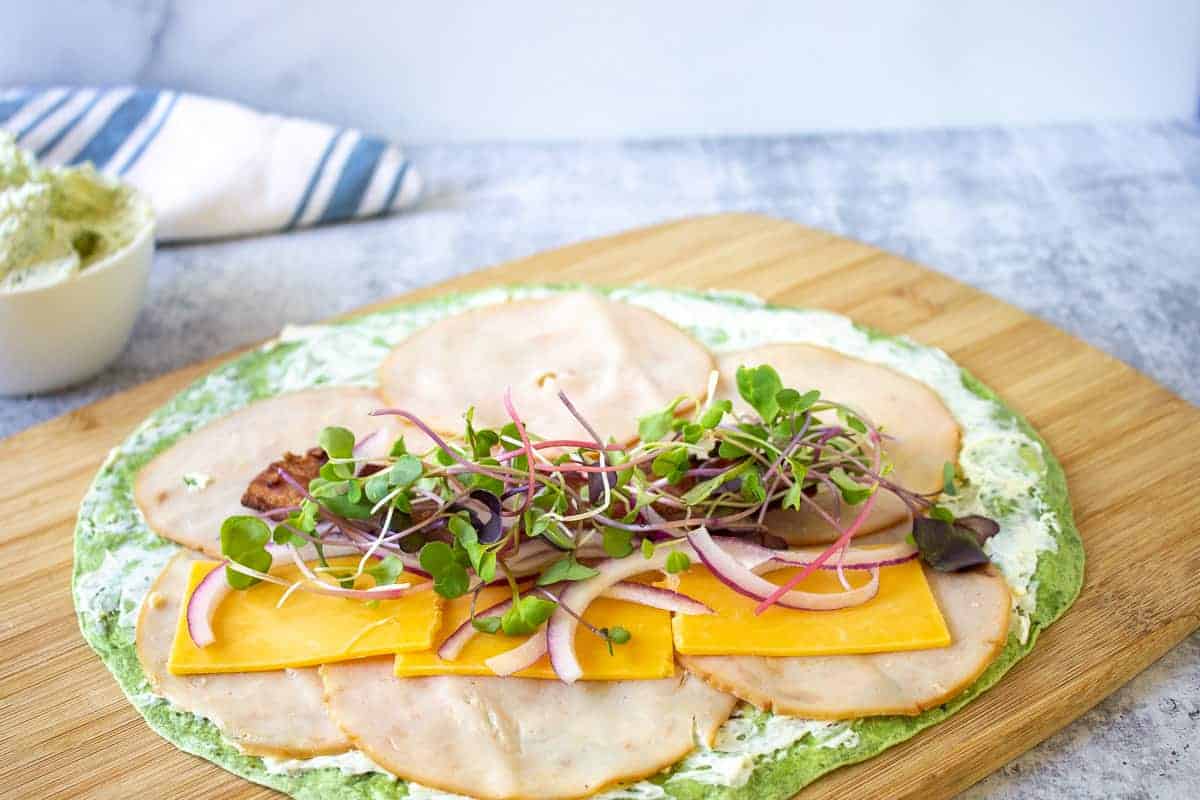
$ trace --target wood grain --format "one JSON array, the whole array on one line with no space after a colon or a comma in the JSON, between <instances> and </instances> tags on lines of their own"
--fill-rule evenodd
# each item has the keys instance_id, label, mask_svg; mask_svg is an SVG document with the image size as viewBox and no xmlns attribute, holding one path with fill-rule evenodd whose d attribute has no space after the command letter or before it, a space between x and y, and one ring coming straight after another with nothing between
<instances>
[{"instance_id":1,"label":"wood grain","mask_svg":"<svg viewBox=\"0 0 1200 800\"><path fill-rule=\"evenodd\" d=\"M1029 418L1064 464L1088 556L1086 584L1076 605L998 686L947 722L863 765L841 769L804 790L802 798L943 798L955 794L1062 727L1130 678L1200 625L1200 493L1182 491L1200 471L1200 410L1114 359L994 298L875 248L785 222L752 215L725 215L686 220L579 244L484 270L399 298L404 301L504 282L576 280L608 285L642 282L670 287L723 288L754 292L776 303L829 308L891 333L904 333L946 350ZM79 634L69 593L72 529L79 500L104 457L145 415L224 358L192 366L0 441L0 700L0 796L41 798L163 796L269 797L273 795L163 742L142 722Z\"/></svg>"}]
</instances>

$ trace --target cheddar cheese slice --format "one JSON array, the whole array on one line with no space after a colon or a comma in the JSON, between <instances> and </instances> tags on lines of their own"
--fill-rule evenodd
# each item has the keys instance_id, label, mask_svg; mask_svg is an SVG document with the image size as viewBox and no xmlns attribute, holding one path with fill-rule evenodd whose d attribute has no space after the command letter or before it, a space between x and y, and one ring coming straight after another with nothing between
<instances>
[{"instance_id":1,"label":"cheddar cheese slice","mask_svg":"<svg viewBox=\"0 0 1200 800\"><path fill-rule=\"evenodd\" d=\"M630 642L613 646L611 655L607 643L583 626L579 628L575 641L576 651L584 671L583 680L625 680L666 678L674 675L672 636L669 612L617 600L598 598L586 610L582 618L597 629L621 625L632 634ZM422 652L397 653L393 672L400 677L443 675L494 675L484 662L491 657L522 644L529 637L512 637L501 634L477 633L454 661L441 660L436 653L436 647ZM438 645L470 617L470 596L465 596L446 603L442 627L437 639ZM505 586L485 588L476 604L477 613L506 599L510 592ZM549 679L557 678L545 655L531 667L515 674L519 677Z\"/></svg>"},{"instance_id":2,"label":"cheddar cheese slice","mask_svg":"<svg viewBox=\"0 0 1200 800\"><path fill-rule=\"evenodd\" d=\"M260 583L248 589L230 592L216 611L213 622L216 643L199 649L188 636L185 613L187 603L183 602L168 663L169 672L178 675L261 671L323 664L411 650L427 650L432 645L441 620L441 599L430 589L396 599L367 602L295 590L281 607L276 606L286 588L270 583ZM186 596L190 596L202 578L219 563L198 560L192 564ZM289 581L295 581L300 571L294 566L277 570L275 574ZM358 558L330 559L332 566L355 566ZM359 589L372 585L370 577L359 578Z\"/></svg>"},{"instance_id":3,"label":"cheddar cheese slice","mask_svg":"<svg viewBox=\"0 0 1200 800\"><path fill-rule=\"evenodd\" d=\"M893 652L944 647L951 643L951 636L918 562L914 561L881 569L879 592L874 599L858 607L828 611L808 611L771 607L759 616L753 612L758 602L731 590L699 564L679 575L678 590L714 608L716 615L675 616L673 624L675 650L685 655L817 656ZM835 572L819 570L798 585L797 590L813 592L842 591ZM799 570L788 568L763 576L780 585ZM845 575L852 586L862 585L870 579L866 571L846 571Z\"/></svg>"}]
</instances>

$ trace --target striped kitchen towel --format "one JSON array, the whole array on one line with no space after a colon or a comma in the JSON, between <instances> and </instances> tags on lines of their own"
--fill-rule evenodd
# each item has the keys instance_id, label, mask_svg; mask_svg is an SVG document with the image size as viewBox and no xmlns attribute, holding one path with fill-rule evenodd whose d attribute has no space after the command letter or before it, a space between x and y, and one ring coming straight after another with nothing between
<instances>
[{"instance_id":1,"label":"striped kitchen towel","mask_svg":"<svg viewBox=\"0 0 1200 800\"><path fill-rule=\"evenodd\" d=\"M93 163L97 169L131 183L146 194L157 212L159 239L180 241L274 231L376 215L412 205L420 194L421 180L398 147L360 132L301 119L257 112L239 104L193 94L126 87L105 89L87 88L18 89L0 92L0 125L12 132L20 144L48 164Z\"/></svg>"}]
</instances>

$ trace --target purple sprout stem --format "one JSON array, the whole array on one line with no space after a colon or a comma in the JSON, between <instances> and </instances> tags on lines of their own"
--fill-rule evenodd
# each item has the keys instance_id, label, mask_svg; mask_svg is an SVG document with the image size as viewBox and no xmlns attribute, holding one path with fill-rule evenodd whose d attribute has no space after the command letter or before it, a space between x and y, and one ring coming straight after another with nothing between
<instances>
[{"instance_id":1,"label":"purple sprout stem","mask_svg":"<svg viewBox=\"0 0 1200 800\"><path fill-rule=\"evenodd\" d=\"M564 391L560 389L558 392L558 397L570 413L579 423L598 445L603 449L604 445L602 438L590 424L581 414L568 397Z\"/></svg>"},{"instance_id":2,"label":"purple sprout stem","mask_svg":"<svg viewBox=\"0 0 1200 800\"><path fill-rule=\"evenodd\" d=\"M771 481L766 493L768 498L773 494L780 481L780 469L785 459L790 457L805 437L812 417L806 413L803 425L798 433L794 435L788 446L783 450L765 475ZM769 506L769 501L764 501L759 511L757 522L761 527Z\"/></svg>"}]
</instances>

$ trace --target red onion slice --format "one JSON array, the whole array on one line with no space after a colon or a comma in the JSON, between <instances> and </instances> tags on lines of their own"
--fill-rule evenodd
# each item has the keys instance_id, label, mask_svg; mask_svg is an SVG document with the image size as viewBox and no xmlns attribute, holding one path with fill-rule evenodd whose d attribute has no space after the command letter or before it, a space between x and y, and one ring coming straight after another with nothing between
<instances>
[{"instance_id":1,"label":"red onion slice","mask_svg":"<svg viewBox=\"0 0 1200 800\"><path fill-rule=\"evenodd\" d=\"M685 615L699 615L714 614L713 608L687 595L664 588L628 581L622 581L606 589L603 595L606 598L620 600Z\"/></svg>"},{"instance_id":2,"label":"red onion slice","mask_svg":"<svg viewBox=\"0 0 1200 800\"><path fill-rule=\"evenodd\" d=\"M212 621L219 606L232 589L225 577L225 567L228 562L223 560L219 565L210 571L200 582L190 596L186 611L186 620L189 637L197 647L203 648L215 643L215 635L212 626Z\"/></svg>"},{"instance_id":3,"label":"red onion slice","mask_svg":"<svg viewBox=\"0 0 1200 800\"><path fill-rule=\"evenodd\" d=\"M841 531L839 538L831 545L826 548L817 559L802 568L783 584L777 587L756 606L755 613L760 614L783 597L823 564L836 552L841 550L843 554L850 541L866 520L879 496L879 492L874 490L880 485L876 482L870 495L866 500L849 526ZM873 470L879 470L881 448L874 447ZM870 435L875 444L879 444L878 434L872 430Z\"/></svg>"},{"instance_id":4,"label":"red onion slice","mask_svg":"<svg viewBox=\"0 0 1200 800\"><path fill-rule=\"evenodd\" d=\"M716 543L706 529L702 527L688 533L688 539L695 553L715 577L731 589L743 595L760 601L775 594L780 587L748 569ZM856 606L867 602L877 594L879 586L879 568L872 568L872 579L862 587L838 593L819 593L790 590L779 595L774 602L784 607L802 610L832 610Z\"/></svg>"},{"instance_id":5,"label":"red onion slice","mask_svg":"<svg viewBox=\"0 0 1200 800\"><path fill-rule=\"evenodd\" d=\"M765 566L771 564L803 567L817 560L824 550L817 548L778 550L765 547L739 538L726 536L712 536L713 541L746 568L758 572ZM901 564L918 557L918 550L914 543L901 542L883 546L848 548L840 563L843 569L866 570ZM838 566L834 559L818 566L825 570L836 570Z\"/></svg>"},{"instance_id":6,"label":"red onion slice","mask_svg":"<svg viewBox=\"0 0 1200 800\"><path fill-rule=\"evenodd\" d=\"M681 543L659 545L649 560L638 553L619 559L606 559L593 565L600 573L586 580L570 584L560 596L559 607L553 612L546 626L548 650L554 671L563 682L570 684L582 678L582 670L573 644L578 625L577 615L582 615L593 600L621 581L644 572L665 569L667 557L676 551L691 552L687 544Z\"/></svg>"},{"instance_id":7,"label":"red onion slice","mask_svg":"<svg viewBox=\"0 0 1200 800\"><path fill-rule=\"evenodd\" d=\"M734 558L746 569L755 570L768 564L784 551L775 550L737 537L727 536L715 536L711 538L728 554Z\"/></svg>"},{"instance_id":8,"label":"red onion slice","mask_svg":"<svg viewBox=\"0 0 1200 800\"><path fill-rule=\"evenodd\" d=\"M486 660L485 665L494 673L499 676L508 676L530 667L546 654L548 648L546 629L542 627L527 639L524 643Z\"/></svg>"},{"instance_id":9,"label":"red onion slice","mask_svg":"<svg viewBox=\"0 0 1200 800\"><path fill-rule=\"evenodd\" d=\"M838 563L826 562L818 568L826 570L836 570L839 565L845 570L864 570L875 569L902 564L917 558L919 551L915 545L903 542L886 546L866 548L849 548ZM776 551L772 560L776 563L804 567L816 560L822 551L816 550L786 550Z\"/></svg>"}]
</instances>

